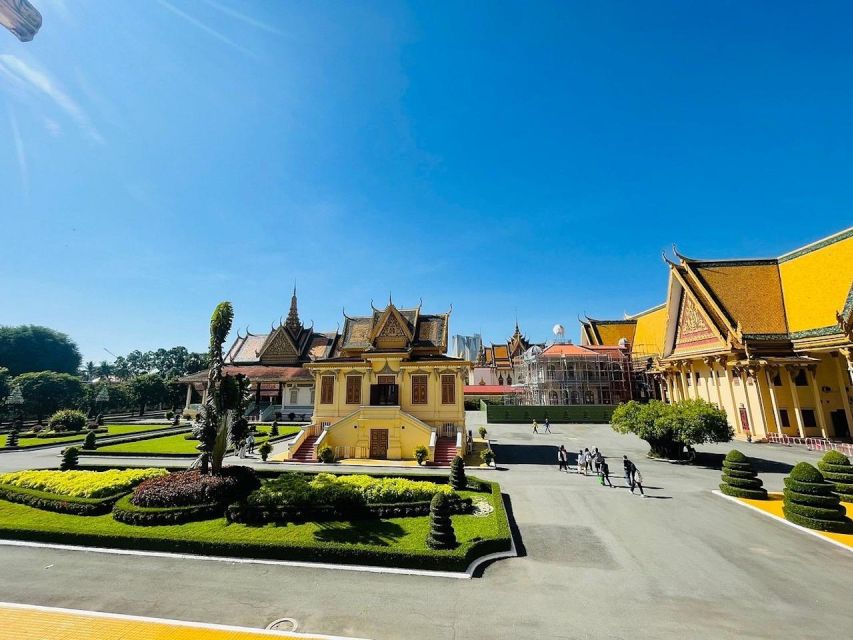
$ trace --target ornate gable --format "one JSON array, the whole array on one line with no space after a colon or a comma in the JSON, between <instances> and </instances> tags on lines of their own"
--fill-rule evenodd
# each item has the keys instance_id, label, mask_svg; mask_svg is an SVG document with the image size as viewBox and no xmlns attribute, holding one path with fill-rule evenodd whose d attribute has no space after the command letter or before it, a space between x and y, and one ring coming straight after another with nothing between
<instances>
[{"instance_id":1,"label":"ornate gable","mask_svg":"<svg viewBox=\"0 0 853 640\"><path fill-rule=\"evenodd\" d=\"M398 320L392 315L389 316L377 336L379 338L384 338L388 337L393 338L397 338L406 337L406 333L403 329Z\"/></svg>"},{"instance_id":2,"label":"ornate gable","mask_svg":"<svg viewBox=\"0 0 853 640\"><path fill-rule=\"evenodd\" d=\"M675 346L675 351L692 350L702 350L712 347L725 345L718 332L713 328L706 315L701 309L699 304L693 296L685 292L682 296L676 325Z\"/></svg>"},{"instance_id":3,"label":"ornate gable","mask_svg":"<svg viewBox=\"0 0 853 640\"><path fill-rule=\"evenodd\" d=\"M376 348L384 349L388 348L397 349L403 349L408 347L413 338L412 332L407 321L393 305L389 304L376 321L373 327L371 341Z\"/></svg>"},{"instance_id":4,"label":"ornate gable","mask_svg":"<svg viewBox=\"0 0 853 640\"><path fill-rule=\"evenodd\" d=\"M266 344L262 349L259 355L261 363L276 363L295 362L299 359L300 353L287 331L283 327L279 327L269 338Z\"/></svg>"}]
</instances>

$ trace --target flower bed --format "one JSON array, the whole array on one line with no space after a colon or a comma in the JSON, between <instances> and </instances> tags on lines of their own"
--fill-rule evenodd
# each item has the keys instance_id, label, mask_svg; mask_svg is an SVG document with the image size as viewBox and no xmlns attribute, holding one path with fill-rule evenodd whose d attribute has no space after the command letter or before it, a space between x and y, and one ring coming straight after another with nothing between
<instances>
[{"instance_id":1,"label":"flower bed","mask_svg":"<svg viewBox=\"0 0 853 640\"><path fill-rule=\"evenodd\" d=\"M100 498L125 493L144 480L167 475L166 470L155 468L141 469L112 470L102 471L74 471L32 470L9 473L0 475L0 484L25 489L30 489L59 496L82 498Z\"/></svg>"},{"instance_id":2,"label":"flower bed","mask_svg":"<svg viewBox=\"0 0 853 640\"><path fill-rule=\"evenodd\" d=\"M0 484L0 499L32 507L43 510L81 516L93 516L108 513L121 494L117 494L100 498L85 498L66 496L30 489Z\"/></svg>"},{"instance_id":3,"label":"flower bed","mask_svg":"<svg viewBox=\"0 0 853 640\"><path fill-rule=\"evenodd\" d=\"M278 523L375 517L383 518L424 516L429 514L429 502L438 492L450 496L451 513L470 513L473 508L471 498L462 498L448 485L397 477L378 477L359 474L341 477L322 472L313 478L297 473L286 473L266 482L243 501L229 506L226 515L229 521L256 524L274 522Z\"/></svg>"},{"instance_id":4,"label":"flower bed","mask_svg":"<svg viewBox=\"0 0 853 640\"><path fill-rule=\"evenodd\" d=\"M252 469L248 467L237 466L223 468L221 476L203 475L197 470L176 472L147 480L138 485L133 493L132 502L135 506L150 508L168 508L214 504L221 504L240 499L259 487L260 483Z\"/></svg>"},{"instance_id":5,"label":"flower bed","mask_svg":"<svg viewBox=\"0 0 853 640\"><path fill-rule=\"evenodd\" d=\"M212 518L222 515L223 507L220 501L208 504L196 504L187 506L167 507L157 508L141 507L134 504L131 496L127 495L119 499L112 508L113 519L126 524L140 526L171 525Z\"/></svg>"},{"instance_id":6,"label":"flower bed","mask_svg":"<svg viewBox=\"0 0 853 640\"><path fill-rule=\"evenodd\" d=\"M20 434L20 438L34 438L43 439L62 438L72 436L85 436L88 432L92 431L98 434L107 433L108 429L105 427L100 427L95 429L89 429L78 431L42 431L36 432L32 431L28 432L24 432Z\"/></svg>"}]
</instances>

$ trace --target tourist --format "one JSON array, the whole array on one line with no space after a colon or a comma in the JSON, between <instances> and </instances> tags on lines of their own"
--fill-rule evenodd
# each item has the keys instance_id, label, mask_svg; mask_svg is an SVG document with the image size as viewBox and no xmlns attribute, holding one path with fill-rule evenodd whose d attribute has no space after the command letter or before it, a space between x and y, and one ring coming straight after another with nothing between
<instances>
[{"instance_id":1,"label":"tourist","mask_svg":"<svg viewBox=\"0 0 853 640\"><path fill-rule=\"evenodd\" d=\"M641 473L639 469L634 466L633 473L633 482L636 487L639 488L640 494L644 499L646 497L644 493L642 484L643 482L643 478ZM633 493L633 486L632 488L632 495Z\"/></svg>"},{"instance_id":2,"label":"tourist","mask_svg":"<svg viewBox=\"0 0 853 640\"><path fill-rule=\"evenodd\" d=\"M599 474L601 462L604 460L603 456L597 447L595 447L593 455L593 460L595 472Z\"/></svg>"},{"instance_id":3,"label":"tourist","mask_svg":"<svg viewBox=\"0 0 853 640\"><path fill-rule=\"evenodd\" d=\"M629 488L633 495L634 489L634 471L635 467L633 463L627 458L627 455L623 455L623 460L624 476L626 484L626 488Z\"/></svg>"},{"instance_id":4,"label":"tourist","mask_svg":"<svg viewBox=\"0 0 853 640\"><path fill-rule=\"evenodd\" d=\"M254 434L250 432L247 439L248 451L249 454L254 454L255 440Z\"/></svg>"},{"instance_id":5,"label":"tourist","mask_svg":"<svg viewBox=\"0 0 853 640\"><path fill-rule=\"evenodd\" d=\"M538 424L536 420L537 419L534 419L532 425L532 429L534 434L538 434Z\"/></svg>"},{"instance_id":6,"label":"tourist","mask_svg":"<svg viewBox=\"0 0 853 640\"><path fill-rule=\"evenodd\" d=\"M550 421L547 415L544 421L544 433L552 433L550 427Z\"/></svg>"},{"instance_id":7,"label":"tourist","mask_svg":"<svg viewBox=\"0 0 853 640\"><path fill-rule=\"evenodd\" d=\"M584 475L587 475L590 470L591 460L591 454L588 448L585 448L583 454L583 463Z\"/></svg>"},{"instance_id":8,"label":"tourist","mask_svg":"<svg viewBox=\"0 0 853 640\"><path fill-rule=\"evenodd\" d=\"M582 471L583 462L584 458L583 451L582 449L578 451L577 460L577 472L579 475Z\"/></svg>"},{"instance_id":9,"label":"tourist","mask_svg":"<svg viewBox=\"0 0 853 640\"><path fill-rule=\"evenodd\" d=\"M568 456L567 450L566 450L564 445L561 445L558 451L558 471L564 471L568 472L567 456Z\"/></svg>"},{"instance_id":10,"label":"tourist","mask_svg":"<svg viewBox=\"0 0 853 640\"><path fill-rule=\"evenodd\" d=\"M602 460L599 469L600 469L601 483L602 486L605 486L605 481L612 489L613 486L609 476L609 466L606 461L607 460Z\"/></svg>"}]
</instances>

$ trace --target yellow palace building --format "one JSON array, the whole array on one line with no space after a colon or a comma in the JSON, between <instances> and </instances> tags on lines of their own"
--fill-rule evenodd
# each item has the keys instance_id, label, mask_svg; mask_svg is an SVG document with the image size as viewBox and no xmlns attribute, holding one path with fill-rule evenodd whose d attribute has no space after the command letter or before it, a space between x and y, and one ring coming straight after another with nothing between
<instances>
[{"instance_id":1,"label":"yellow palace building","mask_svg":"<svg viewBox=\"0 0 853 640\"><path fill-rule=\"evenodd\" d=\"M853 422L853 227L773 259L698 260L676 253L676 261L666 260L670 272L666 304L620 321L588 321L582 324L582 334L589 343L605 342L604 335L618 341L617 333L631 334L635 364L647 356L658 385L657 394L671 401L700 397L725 410L739 438L765 439L771 432L804 437L849 438ZM606 332L586 324L605 322Z\"/></svg>"},{"instance_id":2,"label":"yellow palace building","mask_svg":"<svg viewBox=\"0 0 853 640\"><path fill-rule=\"evenodd\" d=\"M415 449L420 446L427 447L429 462L446 466L457 453L464 453L467 442L463 396L463 378L471 363L466 360L447 356L449 314L423 314L420 308L400 309L390 302L384 310L373 308L372 315L356 317L345 316L343 329L337 338L330 357L316 360L305 365L314 377L316 387L313 422L289 447L286 460L312 461L323 446L330 446L337 459L371 459L410 460L415 458Z\"/></svg>"}]
</instances>

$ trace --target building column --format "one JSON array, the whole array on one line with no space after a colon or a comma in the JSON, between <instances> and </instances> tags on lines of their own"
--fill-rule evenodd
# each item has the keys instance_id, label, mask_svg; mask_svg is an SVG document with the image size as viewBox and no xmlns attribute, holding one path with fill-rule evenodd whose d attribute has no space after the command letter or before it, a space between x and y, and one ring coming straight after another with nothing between
<instances>
[{"instance_id":1,"label":"building column","mask_svg":"<svg viewBox=\"0 0 853 640\"><path fill-rule=\"evenodd\" d=\"M204 385L202 397L202 405L206 405L208 397L208 388L206 382Z\"/></svg>"},{"instance_id":2,"label":"building column","mask_svg":"<svg viewBox=\"0 0 853 640\"><path fill-rule=\"evenodd\" d=\"M813 396L815 404L815 411L819 428L824 439L828 439L827 421L825 417L819 389L817 384L816 373L816 365L806 367L806 374Z\"/></svg>"},{"instance_id":3,"label":"building column","mask_svg":"<svg viewBox=\"0 0 853 640\"><path fill-rule=\"evenodd\" d=\"M717 401L718 408L724 411L724 405L722 401L722 396L720 387L719 372L714 365L713 360L709 364L712 373Z\"/></svg>"},{"instance_id":4,"label":"building column","mask_svg":"<svg viewBox=\"0 0 853 640\"><path fill-rule=\"evenodd\" d=\"M787 366L783 368L785 374L783 379L787 381L790 389L794 408L795 419L797 424L799 436L803 438L806 437L805 435L801 409L797 388L793 380L790 369Z\"/></svg>"},{"instance_id":5,"label":"building column","mask_svg":"<svg viewBox=\"0 0 853 640\"><path fill-rule=\"evenodd\" d=\"M764 377L769 390L769 395L773 412L777 433L781 434L783 433L782 429L780 413L779 414L778 404L773 377L769 368L764 368Z\"/></svg>"},{"instance_id":6,"label":"building column","mask_svg":"<svg viewBox=\"0 0 853 640\"><path fill-rule=\"evenodd\" d=\"M712 366L706 361L707 366L708 364L709 370L708 376L705 380L705 393L707 402L710 404L713 402L711 398L711 389L710 387L714 380L714 374Z\"/></svg>"},{"instance_id":7,"label":"building column","mask_svg":"<svg viewBox=\"0 0 853 640\"><path fill-rule=\"evenodd\" d=\"M681 400L685 400L689 398L689 394L686 377L685 369L685 365L679 365L679 371L682 391L681 396Z\"/></svg>"},{"instance_id":8,"label":"building column","mask_svg":"<svg viewBox=\"0 0 853 640\"><path fill-rule=\"evenodd\" d=\"M734 390L732 380L733 371L730 371L725 361L722 365L724 376L725 374L727 388L732 410L734 414L733 418L736 432L741 432L742 430L740 418L737 404L735 400Z\"/></svg>"},{"instance_id":9,"label":"building column","mask_svg":"<svg viewBox=\"0 0 853 640\"><path fill-rule=\"evenodd\" d=\"M848 381L841 357L836 358L839 388L841 395L842 404L845 411L848 427L848 433L853 433L853 410L851 406L847 389L847 385Z\"/></svg>"},{"instance_id":10,"label":"building column","mask_svg":"<svg viewBox=\"0 0 853 640\"><path fill-rule=\"evenodd\" d=\"M766 438L768 431L767 423L765 418L763 400L759 381L760 379L759 375L760 369L753 367L745 371L746 375L744 378L744 388L748 413L752 422L751 426L755 436L758 426L763 433L758 437ZM749 399L749 380L751 377L753 381L753 385L756 389L756 393L758 401L757 411L753 413L752 406Z\"/></svg>"},{"instance_id":11,"label":"building column","mask_svg":"<svg viewBox=\"0 0 853 640\"><path fill-rule=\"evenodd\" d=\"M192 395L192 383L187 384L187 392L186 396L185 409L188 409L191 403Z\"/></svg>"}]
</instances>

